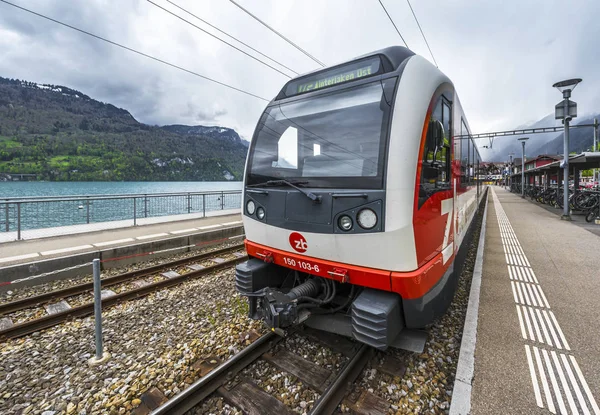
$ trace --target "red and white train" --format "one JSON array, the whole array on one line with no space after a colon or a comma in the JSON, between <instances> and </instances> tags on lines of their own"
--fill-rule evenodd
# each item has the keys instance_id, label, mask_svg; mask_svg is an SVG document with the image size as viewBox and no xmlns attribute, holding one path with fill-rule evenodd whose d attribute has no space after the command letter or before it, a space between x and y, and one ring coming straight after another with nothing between
<instances>
[{"instance_id":1,"label":"red and white train","mask_svg":"<svg viewBox=\"0 0 600 415\"><path fill-rule=\"evenodd\" d=\"M249 149L244 181L243 216L249 260L239 265L236 271L236 286L241 294L248 296L251 318L263 319L274 331L300 323L351 337L380 349L390 346L404 328L422 328L445 312L453 298L473 219L483 193L475 175L480 159L476 146L470 138L468 124L452 83L442 72L425 59L402 47L390 47L341 64L291 79L268 105L259 121Z\"/></svg>"}]
</instances>

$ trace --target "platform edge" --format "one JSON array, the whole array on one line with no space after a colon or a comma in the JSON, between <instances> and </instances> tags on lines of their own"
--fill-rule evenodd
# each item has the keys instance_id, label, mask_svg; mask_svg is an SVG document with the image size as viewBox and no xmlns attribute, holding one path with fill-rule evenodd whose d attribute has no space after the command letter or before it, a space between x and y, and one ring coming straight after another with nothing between
<instances>
[{"instance_id":1,"label":"platform edge","mask_svg":"<svg viewBox=\"0 0 600 415\"><path fill-rule=\"evenodd\" d=\"M470 413L471 403L472 383L474 372L474 356L476 343L479 305L484 251L485 246L486 224L489 200L489 194L486 194L486 199L482 222L476 259L473 272L468 304L456 373L449 415L466 415Z\"/></svg>"}]
</instances>

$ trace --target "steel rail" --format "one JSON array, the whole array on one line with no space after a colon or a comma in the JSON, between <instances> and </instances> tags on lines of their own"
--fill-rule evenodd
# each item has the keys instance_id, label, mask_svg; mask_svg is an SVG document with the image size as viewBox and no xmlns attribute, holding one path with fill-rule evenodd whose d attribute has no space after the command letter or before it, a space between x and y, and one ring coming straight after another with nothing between
<instances>
[{"instance_id":1,"label":"steel rail","mask_svg":"<svg viewBox=\"0 0 600 415\"><path fill-rule=\"evenodd\" d=\"M257 340L227 361L217 367L171 399L150 413L153 415L182 415L196 406L238 373L258 359L265 353L274 347L283 338L277 335L273 332L269 332Z\"/></svg>"},{"instance_id":2,"label":"steel rail","mask_svg":"<svg viewBox=\"0 0 600 415\"><path fill-rule=\"evenodd\" d=\"M246 260L248 256L244 256L239 258L234 259L169 279L150 284L146 286L102 299L102 307L104 308L112 306L124 301L141 297L149 294L155 291L177 285L191 279L200 277L222 269L228 268ZM94 308L94 303L90 302L61 312L25 322L0 331L0 342L8 339L17 338L31 333L57 325L64 321L74 318L78 318L93 314Z\"/></svg>"},{"instance_id":3,"label":"steel rail","mask_svg":"<svg viewBox=\"0 0 600 415\"><path fill-rule=\"evenodd\" d=\"M198 255L173 261L134 271L129 272L106 278L101 280L101 287L104 288L112 286L135 279L145 277L170 268L183 265L187 263L203 260L212 256L229 253L243 248L245 244L236 244L236 245L203 253ZM93 282L92 282L77 285L63 289L41 294L36 296L13 301L6 303L0 305L0 315L4 315L27 308L35 307L50 301L62 299L93 290Z\"/></svg>"},{"instance_id":4,"label":"steel rail","mask_svg":"<svg viewBox=\"0 0 600 415\"><path fill-rule=\"evenodd\" d=\"M356 379L373 355L374 349L363 343L355 354L345 365L335 379L316 402L309 415L328 415L333 413L342 401L344 397L349 391Z\"/></svg>"}]
</instances>

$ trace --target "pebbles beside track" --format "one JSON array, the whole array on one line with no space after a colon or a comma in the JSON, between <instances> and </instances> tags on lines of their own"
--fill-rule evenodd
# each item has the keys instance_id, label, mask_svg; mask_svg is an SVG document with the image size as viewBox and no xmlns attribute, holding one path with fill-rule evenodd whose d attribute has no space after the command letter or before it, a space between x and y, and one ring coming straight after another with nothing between
<instances>
[{"instance_id":1,"label":"pebbles beside track","mask_svg":"<svg viewBox=\"0 0 600 415\"><path fill-rule=\"evenodd\" d=\"M114 357L106 364L92 368L86 364L94 349L94 318L78 320L0 345L0 413L17 414L47 413L88 414L96 413L119 414L134 413L142 404L141 397L148 389L157 388L169 399L186 388L203 374L200 362L224 361L250 344L252 340L265 332L262 323L248 319L246 300L237 294L234 285L234 269L227 269L209 276L151 294L143 299L118 305L104 312L105 345ZM446 315L428 328L429 334L424 353L416 354L390 349L384 353L377 353L355 383L351 396L356 397L367 391L387 401L389 414L448 413L451 398L479 230L478 223L468 252L456 295ZM267 390L295 413L308 413L319 395L315 389L264 360L259 360L239 375ZM347 354L326 349L303 336L291 336L276 346L281 350L296 353L328 369L338 371L348 359ZM240 414L241 410L214 395L189 413ZM387 355L397 358L406 368L405 373L389 374L381 365ZM338 410L344 414L354 409L344 403Z\"/></svg>"}]
</instances>

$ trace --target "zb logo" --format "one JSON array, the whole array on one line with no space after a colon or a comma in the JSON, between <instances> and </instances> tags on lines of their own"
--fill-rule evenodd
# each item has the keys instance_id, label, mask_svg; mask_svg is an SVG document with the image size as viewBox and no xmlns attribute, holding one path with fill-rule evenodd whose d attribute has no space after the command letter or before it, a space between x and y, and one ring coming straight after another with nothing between
<instances>
[{"instance_id":1,"label":"zb logo","mask_svg":"<svg viewBox=\"0 0 600 415\"><path fill-rule=\"evenodd\" d=\"M290 234L289 238L289 242L292 248L298 252L302 253L304 252L308 249L308 245L306 240L301 234L297 232L294 232Z\"/></svg>"}]
</instances>

